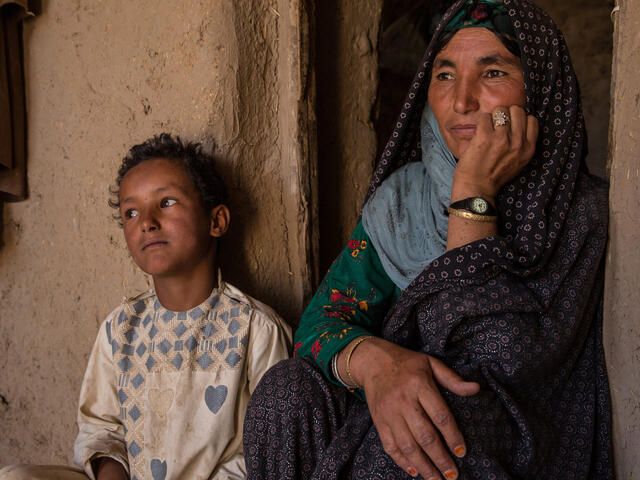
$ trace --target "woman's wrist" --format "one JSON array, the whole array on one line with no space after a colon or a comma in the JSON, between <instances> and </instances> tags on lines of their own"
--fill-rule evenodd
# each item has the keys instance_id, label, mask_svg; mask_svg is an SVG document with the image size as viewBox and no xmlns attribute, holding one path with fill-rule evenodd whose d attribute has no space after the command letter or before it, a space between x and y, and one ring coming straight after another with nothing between
<instances>
[{"instance_id":1,"label":"woman's wrist","mask_svg":"<svg viewBox=\"0 0 640 480\"><path fill-rule=\"evenodd\" d=\"M378 348L378 344L385 341L377 337L368 335L364 335L356 338L338 353L337 358L337 372L344 382L350 384L349 388L364 388L367 380L367 375L370 371L371 362L367 360L370 358L371 352ZM349 369L347 372L347 365Z\"/></svg>"},{"instance_id":2,"label":"woman's wrist","mask_svg":"<svg viewBox=\"0 0 640 480\"><path fill-rule=\"evenodd\" d=\"M451 203L471 197L482 197L494 206L496 205L495 198L497 194L497 189L486 182L472 181L463 178L459 178L454 175L454 180L451 192Z\"/></svg>"}]
</instances>

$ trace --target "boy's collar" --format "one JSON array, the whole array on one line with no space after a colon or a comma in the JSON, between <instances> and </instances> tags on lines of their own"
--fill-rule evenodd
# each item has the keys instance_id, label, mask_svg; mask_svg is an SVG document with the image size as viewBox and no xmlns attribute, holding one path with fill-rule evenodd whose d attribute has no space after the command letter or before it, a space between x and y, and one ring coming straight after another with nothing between
<instances>
[{"instance_id":1,"label":"boy's collar","mask_svg":"<svg viewBox=\"0 0 640 480\"><path fill-rule=\"evenodd\" d=\"M223 290L224 284L224 283L222 279L222 273L220 268L218 268L217 271L217 289L221 291Z\"/></svg>"}]
</instances>

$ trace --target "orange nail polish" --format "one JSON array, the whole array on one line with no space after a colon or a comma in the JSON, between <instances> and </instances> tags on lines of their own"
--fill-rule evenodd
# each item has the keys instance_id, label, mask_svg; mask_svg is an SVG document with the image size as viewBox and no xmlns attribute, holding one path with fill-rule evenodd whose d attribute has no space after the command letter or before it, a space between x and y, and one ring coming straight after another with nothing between
<instances>
[{"instance_id":1,"label":"orange nail polish","mask_svg":"<svg viewBox=\"0 0 640 480\"><path fill-rule=\"evenodd\" d=\"M453 480L457 478L457 472L453 470L447 470L449 471L445 471L444 474L447 479L448 480Z\"/></svg>"},{"instance_id":2,"label":"orange nail polish","mask_svg":"<svg viewBox=\"0 0 640 480\"><path fill-rule=\"evenodd\" d=\"M466 449L464 445L460 445L456 447L455 447L453 451L456 456L459 457L464 457L466 453Z\"/></svg>"},{"instance_id":3,"label":"orange nail polish","mask_svg":"<svg viewBox=\"0 0 640 480\"><path fill-rule=\"evenodd\" d=\"M416 477L417 475L417 471L413 468L408 466L407 471L412 477Z\"/></svg>"}]
</instances>

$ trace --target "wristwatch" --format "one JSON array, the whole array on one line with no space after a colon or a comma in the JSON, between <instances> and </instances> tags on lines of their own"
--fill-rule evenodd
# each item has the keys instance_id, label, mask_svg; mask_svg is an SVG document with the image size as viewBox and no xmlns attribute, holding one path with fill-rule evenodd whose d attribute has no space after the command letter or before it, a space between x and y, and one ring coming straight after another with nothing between
<instances>
[{"instance_id":1,"label":"wristwatch","mask_svg":"<svg viewBox=\"0 0 640 480\"><path fill-rule=\"evenodd\" d=\"M498 215L497 209L487 200L481 197L471 197L454 202L448 207L450 209L467 211L476 215L489 216L493 217Z\"/></svg>"}]
</instances>

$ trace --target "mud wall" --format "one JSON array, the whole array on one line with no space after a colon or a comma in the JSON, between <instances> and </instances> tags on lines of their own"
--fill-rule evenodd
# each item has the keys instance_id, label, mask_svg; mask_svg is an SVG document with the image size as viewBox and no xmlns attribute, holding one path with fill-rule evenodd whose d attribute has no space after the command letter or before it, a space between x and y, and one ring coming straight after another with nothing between
<instances>
[{"instance_id":1,"label":"mud wall","mask_svg":"<svg viewBox=\"0 0 640 480\"><path fill-rule=\"evenodd\" d=\"M129 259L122 234L107 205L108 191L122 157L130 146L164 130L203 143L218 156L220 172L230 188L232 219L231 230L222 245L224 277L250 294L272 305L289 320L298 318L309 284L309 195L312 177L307 140L306 60L300 57L301 9L298 1L212 1L208 0L83 2L65 0L43 3L42 14L25 25L25 56L28 102L29 200L3 206L0 268L0 465L17 462L67 463L75 434L77 399L83 372L100 322L124 297L149 287L149 281Z\"/></svg>"},{"instance_id":2,"label":"mud wall","mask_svg":"<svg viewBox=\"0 0 640 480\"><path fill-rule=\"evenodd\" d=\"M373 122L378 84L378 55L377 51L382 0L355 0L347 2L339 0L316 1L316 45L317 53L315 65L317 78L318 166L319 184L320 270L321 276L342 248L356 224L362 202L366 193L375 161L377 143Z\"/></svg>"},{"instance_id":3,"label":"mud wall","mask_svg":"<svg viewBox=\"0 0 640 480\"><path fill-rule=\"evenodd\" d=\"M637 207L640 200L640 78L637 71L640 60L640 0L627 0L618 2L621 10L613 14L615 22L613 76L612 87L612 112L610 185L610 215L609 242L606 269L604 334L613 409L613 425L616 478L625 479L637 478L640 473L640 389L640 341L638 287L638 273L640 269L640 257L637 246L640 241L640 229L637 214Z\"/></svg>"}]
</instances>

